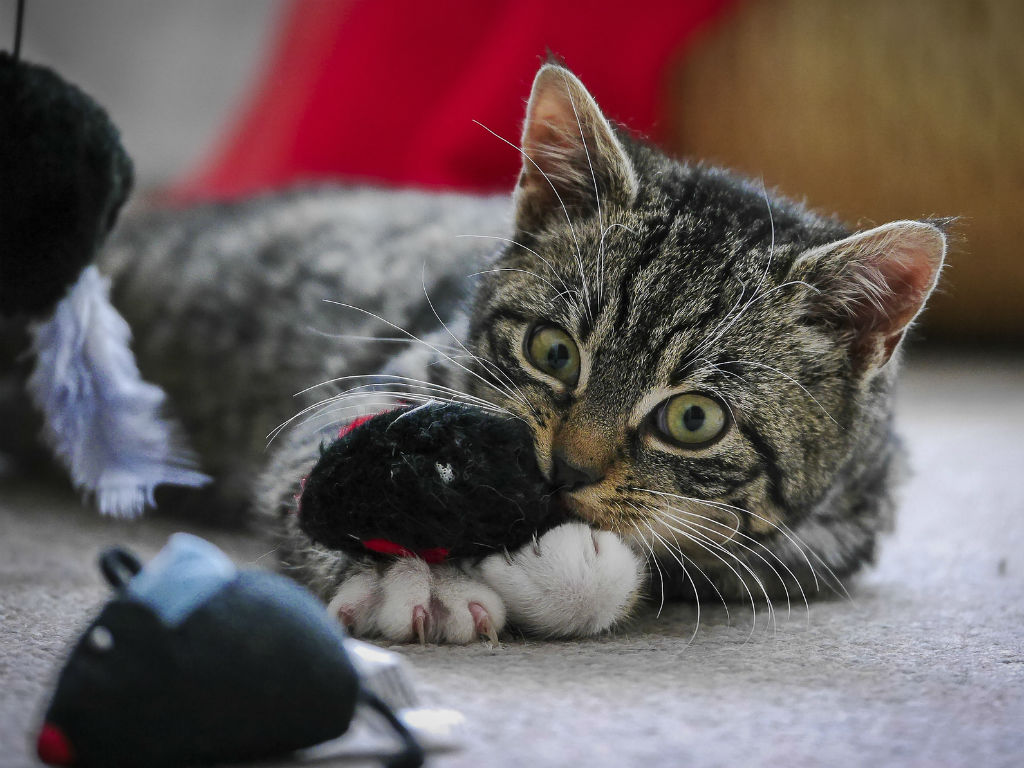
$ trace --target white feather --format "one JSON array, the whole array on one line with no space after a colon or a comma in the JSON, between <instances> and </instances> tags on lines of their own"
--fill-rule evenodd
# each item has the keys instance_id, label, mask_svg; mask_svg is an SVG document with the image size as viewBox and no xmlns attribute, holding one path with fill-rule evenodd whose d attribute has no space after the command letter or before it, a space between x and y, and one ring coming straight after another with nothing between
<instances>
[{"instance_id":1,"label":"white feather","mask_svg":"<svg viewBox=\"0 0 1024 768\"><path fill-rule=\"evenodd\" d=\"M58 303L52 319L31 328L36 363L28 384L30 396L45 418L44 437L69 470L75 488L95 494L101 513L121 517L137 517L147 505L154 505L153 489L160 484L204 486L211 478L197 471L192 453L175 442L176 426L159 415L166 394L158 387L142 379L129 345L130 327L109 302L109 283L93 265L85 269L67 296Z\"/></svg>"}]
</instances>

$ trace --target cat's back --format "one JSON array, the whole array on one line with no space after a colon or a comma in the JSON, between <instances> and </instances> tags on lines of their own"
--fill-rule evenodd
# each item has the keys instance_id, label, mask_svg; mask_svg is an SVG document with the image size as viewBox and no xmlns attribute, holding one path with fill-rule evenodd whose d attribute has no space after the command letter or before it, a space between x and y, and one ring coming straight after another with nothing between
<instances>
[{"instance_id":1,"label":"cat's back","mask_svg":"<svg viewBox=\"0 0 1024 768\"><path fill-rule=\"evenodd\" d=\"M100 259L100 269L113 278L113 300L132 326L135 351L144 376L164 386L206 468L216 474L248 470L263 451L269 431L300 409L309 398L293 398L295 392L336 376L375 373L396 350L394 342L370 344L361 337L403 335L374 314L418 336L437 324L425 294L442 316L449 316L465 297L474 273L501 242L475 235L500 236L507 233L508 198L372 189L323 187L275 194L234 203L130 213L119 226Z\"/></svg>"}]
</instances>

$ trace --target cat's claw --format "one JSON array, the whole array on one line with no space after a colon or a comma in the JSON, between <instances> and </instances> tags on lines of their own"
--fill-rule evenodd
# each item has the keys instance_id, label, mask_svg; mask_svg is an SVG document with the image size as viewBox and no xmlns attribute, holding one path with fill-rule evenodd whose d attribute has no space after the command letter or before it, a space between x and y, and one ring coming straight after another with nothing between
<instances>
[{"instance_id":1,"label":"cat's claw","mask_svg":"<svg viewBox=\"0 0 1024 768\"><path fill-rule=\"evenodd\" d=\"M487 638L491 645L497 647L499 643L498 635L491 621L486 609L479 603L475 602L470 602L468 608L473 619L476 632L479 636Z\"/></svg>"},{"instance_id":2,"label":"cat's claw","mask_svg":"<svg viewBox=\"0 0 1024 768\"><path fill-rule=\"evenodd\" d=\"M426 633L429 616L423 606L416 606L413 610L413 625L414 631L418 639L420 645L426 645Z\"/></svg>"},{"instance_id":3,"label":"cat's claw","mask_svg":"<svg viewBox=\"0 0 1024 768\"><path fill-rule=\"evenodd\" d=\"M409 558L396 561L381 572L375 566L368 564L350 572L327 607L355 636L377 637L394 642L419 642L422 646L429 642L466 644L482 636L495 645L505 622L505 608L497 594L488 586L451 565L429 566L421 559Z\"/></svg>"}]
</instances>

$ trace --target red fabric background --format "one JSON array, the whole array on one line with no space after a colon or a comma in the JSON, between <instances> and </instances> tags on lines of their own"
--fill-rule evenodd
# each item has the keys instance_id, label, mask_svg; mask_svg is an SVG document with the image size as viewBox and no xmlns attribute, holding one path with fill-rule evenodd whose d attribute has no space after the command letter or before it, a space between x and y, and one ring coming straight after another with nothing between
<instances>
[{"instance_id":1,"label":"red fabric background","mask_svg":"<svg viewBox=\"0 0 1024 768\"><path fill-rule=\"evenodd\" d=\"M608 115L656 141L662 138L661 106L668 64L701 27L721 13L733 0L637 0L629 3L523 0L292 0L285 13L274 48L253 94L223 142L201 169L174 191L179 199L235 197L300 181L329 178L478 191L509 190L520 167L520 154L472 122L476 120L516 143L533 75L549 49L582 78Z\"/></svg>"}]
</instances>

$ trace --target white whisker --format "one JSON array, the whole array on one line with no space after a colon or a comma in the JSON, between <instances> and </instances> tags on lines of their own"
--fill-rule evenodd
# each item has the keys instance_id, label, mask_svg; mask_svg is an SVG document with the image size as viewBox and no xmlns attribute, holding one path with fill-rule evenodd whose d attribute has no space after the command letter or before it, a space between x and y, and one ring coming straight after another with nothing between
<instances>
[{"instance_id":1,"label":"white whisker","mask_svg":"<svg viewBox=\"0 0 1024 768\"><path fill-rule=\"evenodd\" d=\"M393 396L399 399L406 399L415 395L419 397L429 397L439 402L456 402L475 406L485 410L506 415L515 418L521 418L509 410L485 400L441 385L400 376L374 376L353 375L330 380L335 381L350 379L373 378L375 381L353 387L325 398L304 408L276 427L267 436L269 446L280 433L300 417L329 405L354 397L379 396ZM389 386L406 388L396 392L382 389ZM307 392L316 387L311 387L297 394Z\"/></svg>"},{"instance_id":2,"label":"white whisker","mask_svg":"<svg viewBox=\"0 0 1024 768\"><path fill-rule=\"evenodd\" d=\"M720 534L719 530L671 514L668 510L696 518L721 527L728 527L712 518L697 514L687 510L668 505L657 512L674 521L701 529L710 533ZM762 562L774 575L783 588L787 604L787 619L791 616L792 609L790 594L784 578L768 559L763 556L754 548L731 537L728 542L748 552ZM798 580L793 572L780 558L761 542L736 530L733 535L750 541L773 557L790 576L800 591L806 609L809 613L809 604L805 594Z\"/></svg>"},{"instance_id":3,"label":"white whisker","mask_svg":"<svg viewBox=\"0 0 1024 768\"><path fill-rule=\"evenodd\" d=\"M798 551L806 563L814 581L815 591L820 591L820 585L817 572L810 560L808 553L814 556L849 598L846 588L821 557L794 532L783 523L777 523L751 510L727 504L723 502L712 501L650 489L636 487L630 489L660 496L688 501L709 506L723 510L734 511L745 513L779 531ZM737 527L741 523L737 515Z\"/></svg>"},{"instance_id":4,"label":"white whisker","mask_svg":"<svg viewBox=\"0 0 1024 768\"><path fill-rule=\"evenodd\" d=\"M696 584L686 567L680 558L674 558L682 570L685 577L690 583L693 588L696 613L695 625L688 643L692 643L695 639L699 629L701 616L701 610L700 599ZM672 556L672 550L667 541L662 537L646 522L645 525L652 534L652 544L655 537L666 547Z\"/></svg>"},{"instance_id":5,"label":"white whisker","mask_svg":"<svg viewBox=\"0 0 1024 768\"><path fill-rule=\"evenodd\" d=\"M691 522L679 521L689 532L685 533L670 524L662 516L661 523L673 531L689 536L690 540L715 557L739 579L752 602L752 612L754 604L754 599L751 591L740 573L730 566L723 556L731 558L738 565L754 580L763 595L768 612L768 617L766 623L766 629L777 626L774 606L770 595L763 582L751 565L743 559L706 535L694 530L697 526ZM747 640L751 638L756 630L756 611L752 617L752 628Z\"/></svg>"},{"instance_id":6,"label":"white whisker","mask_svg":"<svg viewBox=\"0 0 1024 768\"><path fill-rule=\"evenodd\" d=\"M533 277L541 281L557 292L558 288L552 282L529 270L518 268L490 268L492 269L483 270L466 275L466 277L474 277L487 274L506 272L513 272L525 274Z\"/></svg>"},{"instance_id":7,"label":"white whisker","mask_svg":"<svg viewBox=\"0 0 1024 768\"><path fill-rule=\"evenodd\" d=\"M581 121L572 94L567 76L563 73L563 79L570 105L573 111L588 164L593 184L597 211L598 225L603 228L603 217L597 181ZM602 261L603 257L603 250L599 248L598 258L599 262L598 275L598 304L601 304L603 283L602 277L603 265Z\"/></svg>"},{"instance_id":8,"label":"white whisker","mask_svg":"<svg viewBox=\"0 0 1024 768\"><path fill-rule=\"evenodd\" d=\"M317 329L311 326L307 326L306 330L321 337L345 341L360 341L376 343L390 343L413 344L421 343L420 339L351 334L341 334L331 333ZM459 348L454 345L437 344L438 348L457 351Z\"/></svg>"},{"instance_id":9,"label":"white whisker","mask_svg":"<svg viewBox=\"0 0 1024 768\"><path fill-rule=\"evenodd\" d=\"M731 612L729 611L728 602L724 597L721 592L707 573L700 568L693 559L689 558L683 552L676 535L677 532L672 532L673 546L676 554L689 562L694 569L703 576L706 581L719 598L727 617L728 622L731 626ZM669 544L664 538L659 536L667 548L669 548ZM650 512L655 511L645 505L643 508ZM635 509L640 510L635 504L629 503ZM690 539L689 535L684 533L683 536L688 540Z\"/></svg>"},{"instance_id":10,"label":"white whisker","mask_svg":"<svg viewBox=\"0 0 1024 768\"><path fill-rule=\"evenodd\" d=\"M750 638L756 629L756 602L752 593L741 574L726 561L715 549L716 548L726 555L730 556L749 572L760 587L765 597L769 610L769 618L773 612L770 597L755 573L741 560L727 550L719 546L703 535L693 531L687 532L677 528L661 518L660 522L666 527L675 532L685 536L695 544L721 562L726 568L732 572L747 593L752 611L752 624ZM701 539L708 542L709 546L702 543Z\"/></svg>"},{"instance_id":11,"label":"white whisker","mask_svg":"<svg viewBox=\"0 0 1024 768\"><path fill-rule=\"evenodd\" d=\"M359 307L346 303L324 298L324 302L361 312L412 338L418 337L397 325L374 313ZM492 388L507 396L518 400L532 410L532 405L520 395L503 389L492 382L488 381L480 375L458 362L452 360L454 365L480 381L487 386ZM425 346L445 358L451 360L450 356L443 352L436 346L421 339L420 342Z\"/></svg>"},{"instance_id":12,"label":"white whisker","mask_svg":"<svg viewBox=\"0 0 1024 768\"><path fill-rule=\"evenodd\" d=\"M518 247L530 253L544 263L553 276L557 278L563 289L557 296L567 296L574 293L580 298L580 292L574 289L570 289L562 278L560 273L555 269L551 262L536 251L511 238L483 235L466 234L455 236L461 238L478 238L498 240ZM572 309L573 305L566 299L567 306Z\"/></svg>"},{"instance_id":13,"label":"white whisker","mask_svg":"<svg viewBox=\"0 0 1024 768\"><path fill-rule=\"evenodd\" d=\"M460 339L455 336L447 325L441 318L428 294L425 281L425 269L426 265L424 262L421 272L421 282L424 295L429 307L435 318L459 347L475 361L479 363L482 359L471 352ZM526 396L513 381L506 376L505 378L507 382L519 395L525 403L536 416L536 412ZM453 362L456 358L449 357Z\"/></svg>"},{"instance_id":14,"label":"white whisker","mask_svg":"<svg viewBox=\"0 0 1024 768\"><path fill-rule=\"evenodd\" d=\"M718 364L720 366L735 364L741 364L764 368L772 371L788 380L802 390L822 411L830 420L842 429L845 429L842 426L831 414L814 396L807 388L794 378L776 368L766 364L754 361L742 360L731 360Z\"/></svg>"},{"instance_id":15,"label":"white whisker","mask_svg":"<svg viewBox=\"0 0 1024 768\"><path fill-rule=\"evenodd\" d=\"M548 175L532 157L522 148L509 141L475 119L474 122L489 133L517 151L536 168L551 188L561 207L575 245L577 261L580 273L581 285L584 296L583 308L590 316L590 302L580 244L566 206L556 187Z\"/></svg>"},{"instance_id":16,"label":"white whisker","mask_svg":"<svg viewBox=\"0 0 1024 768\"><path fill-rule=\"evenodd\" d=\"M640 529L631 519L629 522L637 532L638 538L641 545L649 550L656 570L658 575L660 587L660 602L656 617L660 617L664 606L665 598L665 586L664 579L657 556L652 546L648 545Z\"/></svg>"}]
</instances>

